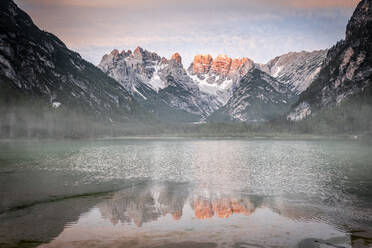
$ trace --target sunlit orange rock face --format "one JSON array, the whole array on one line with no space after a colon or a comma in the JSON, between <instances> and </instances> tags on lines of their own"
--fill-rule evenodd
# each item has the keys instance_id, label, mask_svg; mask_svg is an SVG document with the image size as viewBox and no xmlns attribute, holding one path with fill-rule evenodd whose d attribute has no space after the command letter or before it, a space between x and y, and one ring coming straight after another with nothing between
<instances>
[{"instance_id":1,"label":"sunlit orange rock face","mask_svg":"<svg viewBox=\"0 0 372 248\"><path fill-rule=\"evenodd\" d=\"M175 53L171 56L171 60L173 60L177 62L178 64L182 64L182 59L179 53Z\"/></svg>"},{"instance_id":2,"label":"sunlit orange rock face","mask_svg":"<svg viewBox=\"0 0 372 248\"><path fill-rule=\"evenodd\" d=\"M213 71L216 75L226 76L234 74L238 74L242 76L246 74L254 65L253 61L245 57L240 59L233 59L225 55L221 55L217 56L214 60L211 55L201 55L199 54L194 57L193 65L192 69L194 74L205 74Z\"/></svg>"},{"instance_id":3,"label":"sunlit orange rock face","mask_svg":"<svg viewBox=\"0 0 372 248\"><path fill-rule=\"evenodd\" d=\"M182 210L179 210L179 211L172 213L172 216L174 220L178 220L181 219L182 215Z\"/></svg>"},{"instance_id":4,"label":"sunlit orange rock face","mask_svg":"<svg viewBox=\"0 0 372 248\"><path fill-rule=\"evenodd\" d=\"M197 74L201 74L208 73L212 65L213 59L211 55L203 55L199 54L194 57L193 66L193 72Z\"/></svg>"},{"instance_id":5,"label":"sunlit orange rock face","mask_svg":"<svg viewBox=\"0 0 372 248\"><path fill-rule=\"evenodd\" d=\"M214 210L216 214L219 218L228 218L232 213L233 215L233 211L231 207L231 201L228 199L217 199L219 200L215 200L212 205Z\"/></svg>"},{"instance_id":6,"label":"sunlit orange rock face","mask_svg":"<svg viewBox=\"0 0 372 248\"><path fill-rule=\"evenodd\" d=\"M194 202L194 210L195 216L199 219L205 219L210 218L214 216L214 212L212 208L212 206L209 200L204 200L198 199L198 200Z\"/></svg>"},{"instance_id":7,"label":"sunlit orange rock face","mask_svg":"<svg viewBox=\"0 0 372 248\"><path fill-rule=\"evenodd\" d=\"M253 212L243 205L237 200L233 199L221 198L223 199L216 199L211 202L208 200L197 199L193 204L195 216L199 219L207 219L212 217L215 215L220 218L227 218L234 214L240 213L241 214L249 215Z\"/></svg>"},{"instance_id":8,"label":"sunlit orange rock face","mask_svg":"<svg viewBox=\"0 0 372 248\"><path fill-rule=\"evenodd\" d=\"M229 74L232 61L232 59L226 56L220 55L215 59L214 59L212 64L211 71L212 71L219 75L227 75Z\"/></svg>"},{"instance_id":9,"label":"sunlit orange rock face","mask_svg":"<svg viewBox=\"0 0 372 248\"><path fill-rule=\"evenodd\" d=\"M137 47L134 51L133 54L135 57L141 57L142 59L143 49L141 47Z\"/></svg>"},{"instance_id":10,"label":"sunlit orange rock face","mask_svg":"<svg viewBox=\"0 0 372 248\"><path fill-rule=\"evenodd\" d=\"M248 58L244 57L246 58L237 59L233 59L231 65L230 70L229 74L238 73L242 76L246 74L254 65L254 62Z\"/></svg>"}]
</instances>

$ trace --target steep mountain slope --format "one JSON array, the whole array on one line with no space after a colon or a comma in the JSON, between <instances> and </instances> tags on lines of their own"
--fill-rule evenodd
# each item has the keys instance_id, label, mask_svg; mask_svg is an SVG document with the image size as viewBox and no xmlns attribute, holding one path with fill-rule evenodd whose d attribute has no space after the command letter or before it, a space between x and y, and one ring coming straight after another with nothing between
<instances>
[{"instance_id":1,"label":"steep mountain slope","mask_svg":"<svg viewBox=\"0 0 372 248\"><path fill-rule=\"evenodd\" d=\"M229 121L233 120L250 121L262 121L269 120L284 113L288 108L296 99L296 95L300 93L307 88L310 83L318 74L326 55L326 50L309 52L290 53L277 57L266 64L256 64L251 60L247 58L239 59L232 59L226 56L218 56L215 60L209 55L196 55L188 70L189 74L199 86L200 90L208 94L216 96L221 103L221 108L211 115L207 120L216 121ZM281 85L274 90L267 88L267 85ZM244 80L240 80L247 74L250 74ZM259 96L263 99L257 98Z\"/></svg>"},{"instance_id":2,"label":"steep mountain slope","mask_svg":"<svg viewBox=\"0 0 372 248\"><path fill-rule=\"evenodd\" d=\"M99 66L105 73L118 81L144 106L149 109L162 120L182 122L187 121L198 121L207 116L219 107L219 103L214 96L211 96L201 92L194 82L187 74L182 65L182 57L176 52L169 60L154 53L152 53L137 46L133 53L130 50L119 53L116 49L104 56Z\"/></svg>"},{"instance_id":3,"label":"steep mountain slope","mask_svg":"<svg viewBox=\"0 0 372 248\"><path fill-rule=\"evenodd\" d=\"M254 67L254 62L248 58L234 59L230 58L225 55L219 55L217 58L213 59L211 55L201 55L199 54L194 57L194 60L188 68L188 73L197 84L202 92L217 97L218 100L221 106L227 103L239 81L248 71Z\"/></svg>"},{"instance_id":4,"label":"steep mountain slope","mask_svg":"<svg viewBox=\"0 0 372 248\"><path fill-rule=\"evenodd\" d=\"M295 94L299 94L308 88L311 83L316 77L319 73L321 67L326 57L327 50L318 50L320 51L304 52L291 52L277 57L271 60L266 64L257 64L256 66L260 69L269 74L276 79L281 82L289 85L291 89Z\"/></svg>"},{"instance_id":5,"label":"steep mountain slope","mask_svg":"<svg viewBox=\"0 0 372 248\"><path fill-rule=\"evenodd\" d=\"M273 119L288 111L295 96L288 87L288 85L281 83L266 73L258 69L252 69L240 80L239 84L226 104L210 116L208 119L213 122L230 121L247 121L252 122L261 121L265 121Z\"/></svg>"},{"instance_id":6,"label":"steep mountain slope","mask_svg":"<svg viewBox=\"0 0 372 248\"><path fill-rule=\"evenodd\" d=\"M372 60L372 0L362 0L358 5L351 18L347 26L345 40L339 42L328 51L326 60L320 71L319 75L311 84L300 96L298 101L289 115L287 119L294 120L300 120L311 114L316 112L321 109L339 105L352 96L357 96L371 98Z\"/></svg>"},{"instance_id":7,"label":"steep mountain slope","mask_svg":"<svg viewBox=\"0 0 372 248\"><path fill-rule=\"evenodd\" d=\"M114 80L103 73L96 67L83 59L76 53L68 49L58 38L51 34L43 31L36 27L29 16L21 10L10 0L2 0L0 5L0 89L3 93L1 101L12 102L15 97L40 99L52 108L61 108L89 116L96 120L113 121L126 121L135 120L134 115L141 112L138 105L128 92ZM7 107L4 111L11 111ZM9 92L6 96L4 92Z\"/></svg>"}]
</instances>

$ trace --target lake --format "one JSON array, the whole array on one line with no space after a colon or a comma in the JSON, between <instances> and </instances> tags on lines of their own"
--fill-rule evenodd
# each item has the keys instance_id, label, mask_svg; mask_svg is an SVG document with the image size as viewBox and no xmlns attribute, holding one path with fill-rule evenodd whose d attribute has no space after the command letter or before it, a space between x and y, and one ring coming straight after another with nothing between
<instances>
[{"instance_id":1,"label":"lake","mask_svg":"<svg viewBox=\"0 0 372 248\"><path fill-rule=\"evenodd\" d=\"M185 248L234 247L372 247L372 147L352 142L317 140L218 139L176 139L131 139L75 141L21 141L0 143L0 247L154 247L163 248L178 247Z\"/></svg>"}]
</instances>

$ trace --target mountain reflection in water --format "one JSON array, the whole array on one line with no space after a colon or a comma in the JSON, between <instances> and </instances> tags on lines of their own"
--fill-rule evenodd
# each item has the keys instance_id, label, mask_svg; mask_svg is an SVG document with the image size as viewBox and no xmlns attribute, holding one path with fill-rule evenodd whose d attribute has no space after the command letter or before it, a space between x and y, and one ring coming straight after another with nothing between
<instances>
[{"instance_id":1,"label":"mountain reflection in water","mask_svg":"<svg viewBox=\"0 0 372 248\"><path fill-rule=\"evenodd\" d=\"M240 199L234 198L230 199L226 197L221 198L217 199L211 200L213 201L197 198L193 203L193 207L195 215L198 219L204 219L213 217L215 215L221 218L227 218L234 214L241 213L247 215L247 216L254 212L254 208L251 202L247 199Z\"/></svg>"},{"instance_id":2,"label":"mountain reflection in water","mask_svg":"<svg viewBox=\"0 0 372 248\"><path fill-rule=\"evenodd\" d=\"M335 247L351 247L351 235L331 216L321 215L318 209L309 207L276 197L269 197L247 195L241 192L216 191L184 183L156 182L149 182L127 188L112 194L85 213L81 215L78 221L68 224L58 237L48 244L40 247L83 247L100 246L137 247L249 247L254 244L254 247L267 247L259 245L264 243L284 247L322 247L317 245L322 243L335 245Z\"/></svg>"},{"instance_id":3,"label":"mountain reflection in water","mask_svg":"<svg viewBox=\"0 0 372 248\"><path fill-rule=\"evenodd\" d=\"M212 193L208 192L207 196L201 194L197 191L189 191L190 187L186 184L181 184L163 183L161 184L147 184L128 189L123 190L113 194L112 198L99 204L97 204L103 217L110 220L113 224L122 223L133 223L140 228L143 223L157 220L160 217L169 214L176 220L181 219L183 211L184 205L188 203L193 210L195 217L199 219L207 219L215 216L221 218L227 218L234 214L240 214L249 215L254 212L256 205L253 204L249 196L240 194Z\"/></svg>"},{"instance_id":4,"label":"mountain reflection in water","mask_svg":"<svg viewBox=\"0 0 372 248\"><path fill-rule=\"evenodd\" d=\"M348 231L343 226L338 224L336 216L326 215L318 209L309 207L273 196L266 196L248 195L241 192L234 192L221 189L210 189L186 183L156 182L148 182L132 186L111 194L87 212L82 214L77 222L68 224L58 237L48 244L40 247L89 247L94 246L117 247L252 247L268 247L262 244L276 245L278 247L323 247L319 244L331 244L337 247L352 247L351 237Z\"/></svg>"},{"instance_id":5,"label":"mountain reflection in water","mask_svg":"<svg viewBox=\"0 0 372 248\"><path fill-rule=\"evenodd\" d=\"M368 247L372 244L371 165L372 154L370 148L348 143L304 141L220 140L117 140L88 143L53 143L0 145L0 156L3 162L0 175L0 247L108 247L153 248L182 247Z\"/></svg>"},{"instance_id":6,"label":"mountain reflection in water","mask_svg":"<svg viewBox=\"0 0 372 248\"><path fill-rule=\"evenodd\" d=\"M123 190L113 194L112 198L97 205L103 217L110 220L113 224L117 224L120 220L121 223L135 223L139 228L143 223L156 220L160 217L170 213L175 220L180 219L182 215L182 210L188 195L187 187L186 189L183 184L168 184L145 184Z\"/></svg>"}]
</instances>

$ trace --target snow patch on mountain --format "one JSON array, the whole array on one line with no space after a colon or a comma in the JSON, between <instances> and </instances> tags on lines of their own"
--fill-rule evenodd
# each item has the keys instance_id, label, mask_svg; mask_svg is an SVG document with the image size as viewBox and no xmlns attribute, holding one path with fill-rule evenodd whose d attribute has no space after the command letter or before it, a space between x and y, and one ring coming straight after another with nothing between
<instances>
[{"instance_id":1,"label":"snow patch on mountain","mask_svg":"<svg viewBox=\"0 0 372 248\"><path fill-rule=\"evenodd\" d=\"M197 75L192 75L188 74L195 83L196 83L200 90L200 91L205 93L216 97L217 99L221 104L222 105L226 104L229 99L231 95L230 89L231 89L234 83L235 82L231 79L227 79L227 77L221 84L217 84L209 83L209 78L200 79ZM217 76L215 80L219 80L219 76Z\"/></svg>"},{"instance_id":2,"label":"snow patch on mountain","mask_svg":"<svg viewBox=\"0 0 372 248\"><path fill-rule=\"evenodd\" d=\"M283 68L283 66L279 66L275 68L275 72L271 75L276 78L276 76L277 78L279 74Z\"/></svg>"},{"instance_id":3,"label":"snow patch on mountain","mask_svg":"<svg viewBox=\"0 0 372 248\"><path fill-rule=\"evenodd\" d=\"M133 92L137 93L139 95L144 99L147 100L147 97L146 97L139 91L137 89L133 84L132 87Z\"/></svg>"},{"instance_id":4,"label":"snow patch on mountain","mask_svg":"<svg viewBox=\"0 0 372 248\"><path fill-rule=\"evenodd\" d=\"M149 86L157 92L159 92L160 89L163 89L167 87L168 86L167 83L162 80L159 75L159 71L160 69L164 69L164 65L160 64L158 64L154 66L155 71L154 72L150 80L146 82Z\"/></svg>"}]
</instances>

